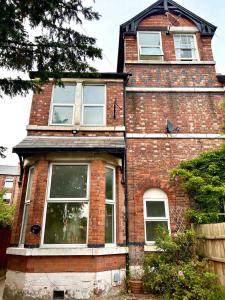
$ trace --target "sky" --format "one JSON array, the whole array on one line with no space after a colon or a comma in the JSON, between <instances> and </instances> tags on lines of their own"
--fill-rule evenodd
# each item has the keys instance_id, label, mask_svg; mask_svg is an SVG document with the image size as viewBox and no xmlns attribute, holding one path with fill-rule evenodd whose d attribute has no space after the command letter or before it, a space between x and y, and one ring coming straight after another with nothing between
<instances>
[{"instance_id":1,"label":"sky","mask_svg":"<svg viewBox=\"0 0 225 300\"><path fill-rule=\"evenodd\" d=\"M103 60L94 62L92 65L100 72L116 72L118 48L119 26L155 2L154 0L102 0L96 0L94 4L92 0L83 0L83 4L92 5L95 11L97 11L102 15L100 20L91 22L85 21L82 26L76 29L82 32L97 39L97 46L103 49ZM16 154L12 154L12 147L19 143L26 135L26 126L29 121L29 116L31 104L32 93L24 97L16 97L12 98L4 97L0 98L0 145L6 146L9 150L6 152L7 158L3 159L0 158L0 164L9 165L15 165L19 162ZM218 73L225 74L225 20L224 16L225 8L225 0L177 0L176 2L218 27L212 43L214 56L217 63L216 68ZM0 71L0 77L4 77L6 73L5 71Z\"/></svg>"}]
</instances>

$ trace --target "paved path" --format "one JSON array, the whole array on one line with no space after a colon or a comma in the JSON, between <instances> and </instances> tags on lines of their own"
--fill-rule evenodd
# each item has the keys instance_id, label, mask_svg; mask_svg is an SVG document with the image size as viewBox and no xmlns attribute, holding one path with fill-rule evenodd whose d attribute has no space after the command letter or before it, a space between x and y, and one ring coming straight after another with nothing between
<instances>
[{"instance_id":1,"label":"paved path","mask_svg":"<svg viewBox=\"0 0 225 300\"><path fill-rule=\"evenodd\" d=\"M0 300L2 300L3 292L5 280L1 280L0 283Z\"/></svg>"}]
</instances>

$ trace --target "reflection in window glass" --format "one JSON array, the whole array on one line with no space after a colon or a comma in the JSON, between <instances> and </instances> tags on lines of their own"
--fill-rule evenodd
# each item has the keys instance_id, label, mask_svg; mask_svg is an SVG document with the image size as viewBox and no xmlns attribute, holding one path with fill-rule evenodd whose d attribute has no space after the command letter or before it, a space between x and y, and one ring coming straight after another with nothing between
<instances>
[{"instance_id":1,"label":"reflection in window glass","mask_svg":"<svg viewBox=\"0 0 225 300\"><path fill-rule=\"evenodd\" d=\"M84 107L83 118L83 123L86 125L102 125L104 122L104 107L86 106Z\"/></svg>"},{"instance_id":2,"label":"reflection in window glass","mask_svg":"<svg viewBox=\"0 0 225 300\"><path fill-rule=\"evenodd\" d=\"M168 222L166 221L147 221L146 224L146 233L147 241L155 241L157 232L157 228L160 227L162 227L168 230Z\"/></svg>"},{"instance_id":3,"label":"reflection in window glass","mask_svg":"<svg viewBox=\"0 0 225 300\"><path fill-rule=\"evenodd\" d=\"M51 189L50 190L50 198L87 198L87 169L88 169L87 165L53 165L52 168Z\"/></svg>"},{"instance_id":4,"label":"reflection in window glass","mask_svg":"<svg viewBox=\"0 0 225 300\"><path fill-rule=\"evenodd\" d=\"M111 168L106 168L106 199L111 200L113 200L113 176L114 170Z\"/></svg>"},{"instance_id":5,"label":"reflection in window glass","mask_svg":"<svg viewBox=\"0 0 225 300\"><path fill-rule=\"evenodd\" d=\"M114 204L106 204L105 221L105 243L113 243L114 241Z\"/></svg>"},{"instance_id":6,"label":"reflection in window glass","mask_svg":"<svg viewBox=\"0 0 225 300\"><path fill-rule=\"evenodd\" d=\"M87 227L88 209L88 204L85 202L73 203L48 203L47 208L46 220L45 231L44 244L86 244Z\"/></svg>"},{"instance_id":7,"label":"reflection in window glass","mask_svg":"<svg viewBox=\"0 0 225 300\"><path fill-rule=\"evenodd\" d=\"M165 210L165 205L163 201L148 201L147 203L146 201L147 217L166 217Z\"/></svg>"},{"instance_id":8,"label":"reflection in window glass","mask_svg":"<svg viewBox=\"0 0 225 300\"><path fill-rule=\"evenodd\" d=\"M53 112L52 123L55 124L72 124L73 114L73 107L71 106L54 106L53 108Z\"/></svg>"}]
</instances>

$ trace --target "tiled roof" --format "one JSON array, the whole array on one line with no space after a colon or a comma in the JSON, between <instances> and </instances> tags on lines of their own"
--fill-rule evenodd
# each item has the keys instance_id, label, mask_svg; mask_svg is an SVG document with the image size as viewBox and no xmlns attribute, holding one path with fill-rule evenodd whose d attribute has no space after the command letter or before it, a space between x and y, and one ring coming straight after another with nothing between
<instances>
[{"instance_id":1,"label":"tiled roof","mask_svg":"<svg viewBox=\"0 0 225 300\"><path fill-rule=\"evenodd\" d=\"M16 166L0 165L0 175L7 175L18 176L19 174L19 170L17 166Z\"/></svg>"},{"instance_id":2,"label":"tiled roof","mask_svg":"<svg viewBox=\"0 0 225 300\"><path fill-rule=\"evenodd\" d=\"M125 142L123 137L58 137L28 136L17 145L13 148L13 152L18 153L37 153L42 150L51 151L49 150L56 151L69 151L88 150L92 151L94 149L100 151L106 149L117 150L121 150L125 149Z\"/></svg>"}]
</instances>

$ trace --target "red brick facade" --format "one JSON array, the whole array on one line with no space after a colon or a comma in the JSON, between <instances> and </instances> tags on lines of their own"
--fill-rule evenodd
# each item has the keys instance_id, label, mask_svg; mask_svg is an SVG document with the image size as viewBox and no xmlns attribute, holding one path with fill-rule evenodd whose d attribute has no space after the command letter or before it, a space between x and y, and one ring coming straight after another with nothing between
<instances>
[{"instance_id":1,"label":"red brick facade","mask_svg":"<svg viewBox=\"0 0 225 300\"><path fill-rule=\"evenodd\" d=\"M11 244L18 245L23 211L23 206L27 184L28 165L35 167L30 200L30 204L25 243L25 247L40 247L42 232L35 236L30 229L33 224L39 224L43 230L49 166L54 161L67 162L84 161L90 164L90 192L87 247L105 248L105 223L106 209L105 204L106 166L110 164L115 168L116 196L116 244L120 247L124 246L127 240L130 247L130 258L131 264L135 264L135 255L139 256L144 250L144 245L148 244L145 238L144 202L143 197L147 190L156 188L165 192L168 198L170 228L172 233L183 229L188 225L185 216L186 209L193 205L185 191L178 182L172 180L170 173L171 169L179 165L182 160L193 158L203 151L219 147L223 141L221 125L223 120L223 112L220 105L224 100L223 84L218 81L216 74L211 47L211 36L205 36L199 32L195 33L199 55L199 61L176 61L173 32L166 33L171 18L176 19L174 27L197 27L189 18L173 15L157 14L143 19L138 25L138 31L153 31L157 27L157 31L162 30L163 61L139 61L137 45L137 37L134 33L124 36L124 72L132 73L128 82L121 80L101 81L106 84L106 126L102 129L85 129L80 126L77 132L73 132L71 128L55 128L49 125L49 117L51 106L52 85L48 84L43 89L43 93L34 95L32 105L28 130L28 136L45 137L98 137L106 139L125 136L126 146L126 160L121 156L99 152L59 153L53 151L45 154L32 155L25 160L26 165L18 203ZM125 254L110 254L95 256L73 256L27 257L10 255L9 269L22 272L97 272L120 269L125 267ZM167 134L166 126L169 119L177 129L175 133ZM126 216L129 222L126 229ZM126 162L127 172L123 166ZM129 234L126 240L126 234L129 230ZM128 201L128 208L124 207Z\"/></svg>"}]
</instances>

